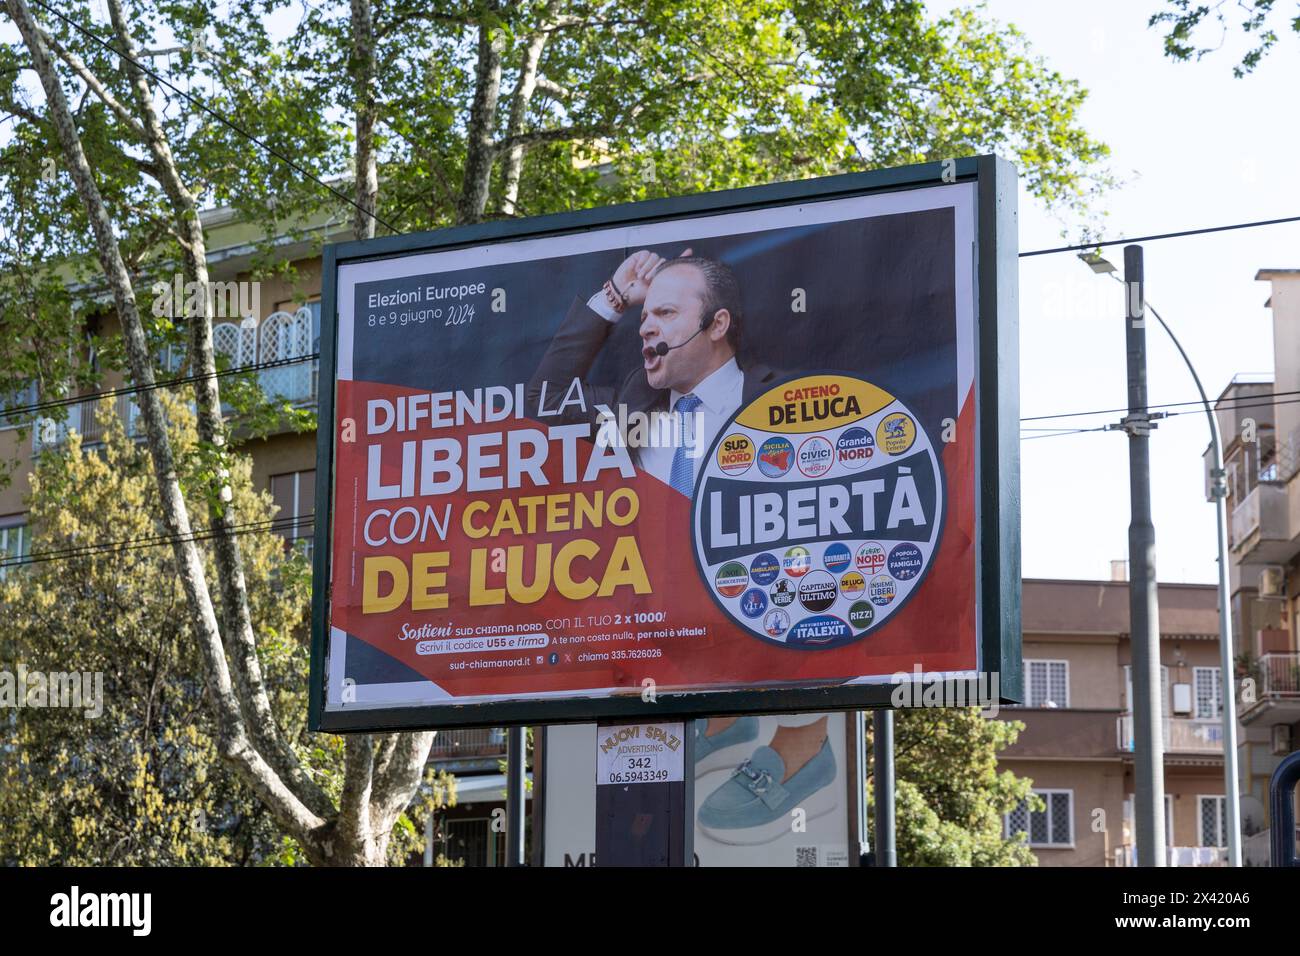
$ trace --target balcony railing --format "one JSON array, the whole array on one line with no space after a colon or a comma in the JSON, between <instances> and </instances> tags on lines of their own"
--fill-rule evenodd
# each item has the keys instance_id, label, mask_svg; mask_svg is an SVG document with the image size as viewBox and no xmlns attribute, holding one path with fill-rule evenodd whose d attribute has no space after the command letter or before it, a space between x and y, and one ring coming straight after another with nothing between
<instances>
[{"instance_id":1,"label":"balcony railing","mask_svg":"<svg viewBox=\"0 0 1300 956\"><path fill-rule=\"evenodd\" d=\"M138 408L130 394L104 397L93 397L65 406L66 416L62 422L49 417L37 419L32 428L33 450L38 453L46 448L59 446L66 440L69 433L75 431L81 435L84 448L99 444L104 440L106 427L102 419L103 410L107 410L124 422L128 436L137 437L141 432L142 425L138 422Z\"/></svg>"},{"instance_id":2,"label":"balcony railing","mask_svg":"<svg viewBox=\"0 0 1300 956\"><path fill-rule=\"evenodd\" d=\"M1300 653L1272 653L1262 655L1258 661L1259 686L1258 691L1261 696L1282 697L1300 697Z\"/></svg>"},{"instance_id":3,"label":"balcony railing","mask_svg":"<svg viewBox=\"0 0 1300 956\"><path fill-rule=\"evenodd\" d=\"M1163 749L1168 753L1211 754L1223 754L1222 723L1217 720L1194 719L1171 717L1164 717L1162 723ZM1120 752L1134 752L1134 731L1133 714L1123 714L1117 720L1117 745Z\"/></svg>"},{"instance_id":4,"label":"balcony railing","mask_svg":"<svg viewBox=\"0 0 1300 956\"><path fill-rule=\"evenodd\" d=\"M1171 846L1166 848L1166 864L1171 867L1192 867L1203 866L1223 867L1228 865L1226 848L1218 847L1187 847ZM1132 844L1124 844L1114 849L1114 865L1118 867L1137 867L1136 846Z\"/></svg>"},{"instance_id":5,"label":"balcony railing","mask_svg":"<svg viewBox=\"0 0 1300 956\"><path fill-rule=\"evenodd\" d=\"M504 756L506 752L506 731L501 728L476 728L470 729L439 731L435 737L430 753L431 760L477 757Z\"/></svg>"},{"instance_id":6,"label":"balcony railing","mask_svg":"<svg viewBox=\"0 0 1300 956\"><path fill-rule=\"evenodd\" d=\"M260 323L250 317L242 323L221 322L213 325L213 343L215 352L226 359L230 367L282 363L256 372L259 385L267 398L278 399L298 406L314 404L318 398L319 360L304 358L314 353L313 313L305 307L292 313L282 311L273 313ZM143 433L138 421L138 407L130 394L106 397L92 397L68 406L66 419L60 422L50 418L37 419L32 428L33 452L62 445L71 431L81 433L85 447L103 442L104 431L97 412L107 405L125 422L129 436L138 437Z\"/></svg>"},{"instance_id":7,"label":"balcony railing","mask_svg":"<svg viewBox=\"0 0 1300 956\"><path fill-rule=\"evenodd\" d=\"M291 313L280 311L270 314L260 324L250 318L238 324L229 321L213 325L214 350L227 359L231 367L278 362L290 363L257 372L259 383L265 395L298 404L316 402L318 387L318 360L290 361L296 357L311 355L314 349L313 314L308 306Z\"/></svg>"},{"instance_id":8,"label":"balcony railing","mask_svg":"<svg viewBox=\"0 0 1300 956\"><path fill-rule=\"evenodd\" d=\"M1261 487L1257 485L1233 510L1231 517L1231 545L1235 547L1245 540L1260 527L1261 512Z\"/></svg>"},{"instance_id":9,"label":"balcony railing","mask_svg":"<svg viewBox=\"0 0 1300 956\"><path fill-rule=\"evenodd\" d=\"M1261 480L1233 509L1230 521L1230 545L1243 560L1250 558L1250 563L1283 563L1291 557L1289 507L1286 486L1280 482Z\"/></svg>"}]
</instances>

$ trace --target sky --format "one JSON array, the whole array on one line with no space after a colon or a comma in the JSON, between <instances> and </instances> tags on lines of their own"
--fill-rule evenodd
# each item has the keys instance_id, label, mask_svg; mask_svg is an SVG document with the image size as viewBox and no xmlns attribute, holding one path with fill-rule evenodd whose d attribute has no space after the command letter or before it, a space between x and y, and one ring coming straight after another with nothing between
<instances>
[{"instance_id":1,"label":"sky","mask_svg":"<svg viewBox=\"0 0 1300 956\"><path fill-rule=\"evenodd\" d=\"M1018 27L1050 65L1091 91L1080 120L1090 133L1110 145L1112 166L1126 184L1104 198L1107 239L1300 214L1300 123L1296 123L1295 91L1300 89L1300 37L1288 31L1254 74L1238 81L1231 72L1246 44L1231 34L1221 49L1198 62L1180 63L1163 57L1160 31L1145 25L1164 0L1098 0L1085 4L989 0L987 15ZM1259 268L1300 268L1300 223L1144 243L1147 298L1179 336L1213 400L1237 373L1271 372L1273 365L1268 283L1254 281ZM1021 416L1126 406L1123 287L1067 253L1020 260ZM1127 558L1128 497L1127 436L1105 431L1022 441L1022 558L1025 577L1107 579L1111 560ZM1206 417L1195 406L1161 423L1150 440L1157 574L1161 581L1213 583L1217 576L1214 507L1206 501L1202 455L1210 440ZM1150 403L1195 401L1196 387L1168 337L1153 322L1148 325ZM1059 246L1061 223L1021 190L1020 243L1021 251ZM1081 428L1121 419L1121 413L1068 421ZM1107 258L1122 267L1123 246L1106 249ZM936 14L963 4L934 2L927 7ZM1056 422L1027 422L1024 427L1042 427Z\"/></svg>"},{"instance_id":2,"label":"sky","mask_svg":"<svg viewBox=\"0 0 1300 956\"><path fill-rule=\"evenodd\" d=\"M1091 91L1080 121L1112 149L1111 166L1125 183L1100 201L1108 214L1105 239L1300 214L1300 123L1295 122L1295 91L1300 89L1300 36L1285 30L1277 46L1252 75L1236 80L1231 72L1247 45L1237 32L1228 33L1222 48L1199 62L1179 63L1163 57L1160 32L1145 23L1168 0L1104 0L1068 5L1058 0L988 0L987 15L1018 27L1050 65ZM1272 340L1267 285L1253 279L1259 268L1300 268L1300 223L1146 243L1146 294L1181 339L1213 399L1237 373L1271 372ZM1096 276L1071 253L1020 260L1021 416L1126 406L1122 286L1108 278ZM1128 490L1127 440L1123 433L1105 431L1022 441L1023 566L1026 577L1109 578L1111 560L1127 558ZM1214 509L1205 499L1202 455L1208 442L1207 422L1194 406L1162 423L1152 438L1152 495L1160 580L1212 583L1216 578ZM1194 401L1196 388L1170 341L1153 325L1148 328L1150 403ZM1061 222L1021 191L1019 247L1029 250L1061 245ZM1121 418L1116 414L1067 420L1077 427L1098 426ZM965 4L936 0L927 7L936 15ZM1122 247L1112 247L1107 257L1122 264ZM1028 422L1025 427L1044 427L1058 422ZM7 22L0 39L17 32Z\"/></svg>"}]
</instances>

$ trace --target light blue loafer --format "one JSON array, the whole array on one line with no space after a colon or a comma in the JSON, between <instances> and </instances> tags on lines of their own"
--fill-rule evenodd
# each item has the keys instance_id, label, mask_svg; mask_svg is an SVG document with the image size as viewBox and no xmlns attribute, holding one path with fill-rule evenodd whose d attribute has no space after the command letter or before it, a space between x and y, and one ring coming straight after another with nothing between
<instances>
[{"instance_id":1,"label":"light blue loafer","mask_svg":"<svg viewBox=\"0 0 1300 956\"><path fill-rule=\"evenodd\" d=\"M740 765L700 806L698 820L701 830L715 841L730 845L759 845L771 842L793 831L796 819L806 822L831 812L839 805L834 783L838 773L828 738L814 757L783 783L785 768L781 756L769 746L759 746L751 758ZM798 818L792 812L800 808L805 812Z\"/></svg>"},{"instance_id":2,"label":"light blue loafer","mask_svg":"<svg viewBox=\"0 0 1300 956\"><path fill-rule=\"evenodd\" d=\"M705 736L704 731L708 723L707 719L695 720L696 733L695 740L695 766L696 778L716 771L734 769L743 758L744 750L737 752L734 748L753 742L758 736L759 722L757 717L746 715L724 730L712 736Z\"/></svg>"}]
</instances>

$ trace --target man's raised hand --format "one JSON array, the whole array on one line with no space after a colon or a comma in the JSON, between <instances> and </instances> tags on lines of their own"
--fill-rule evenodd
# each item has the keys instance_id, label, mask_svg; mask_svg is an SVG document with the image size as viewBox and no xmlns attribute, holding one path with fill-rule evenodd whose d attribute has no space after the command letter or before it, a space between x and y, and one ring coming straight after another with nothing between
<instances>
[{"instance_id":1,"label":"man's raised hand","mask_svg":"<svg viewBox=\"0 0 1300 956\"><path fill-rule=\"evenodd\" d=\"M628 305L639 305L644 302L651 277L659 266L665 261L663 257L648 250L640 250L626 258L614 272L613 280L616 290L624 296ZM692 250L688 247L679 255L684 257L692 254Z\"/></svg>"}]
</instances>

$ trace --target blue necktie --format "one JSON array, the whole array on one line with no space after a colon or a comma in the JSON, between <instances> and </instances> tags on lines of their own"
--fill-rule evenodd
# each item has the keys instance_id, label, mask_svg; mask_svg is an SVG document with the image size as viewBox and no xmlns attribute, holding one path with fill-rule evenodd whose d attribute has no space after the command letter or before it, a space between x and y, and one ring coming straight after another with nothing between
<instances>
[{"instance_id":1,"label":"blue necktie","mask_svg":"<svg viewBox=\"0 0 1300 956\"><path fill-rule=\"evenodd\" d=\"M688 497L692 494L694 482L693 462L687 451L687 435L691 434L693 440L700 437L693 435L694 419L691 414L702 405L702 400L693 394L686 394L677 399L674 405L674 411L678 416L681 428L681 440L674 454L670 475L670 484L673 489Z\"/></svg>"}]
</instances>

